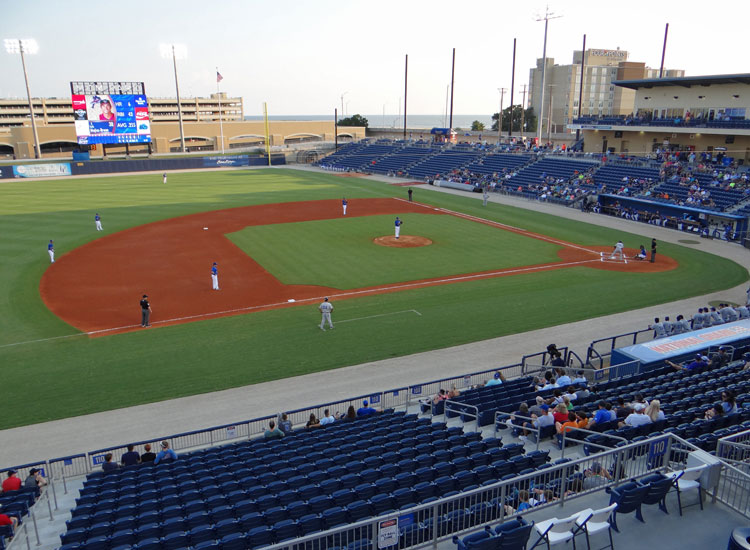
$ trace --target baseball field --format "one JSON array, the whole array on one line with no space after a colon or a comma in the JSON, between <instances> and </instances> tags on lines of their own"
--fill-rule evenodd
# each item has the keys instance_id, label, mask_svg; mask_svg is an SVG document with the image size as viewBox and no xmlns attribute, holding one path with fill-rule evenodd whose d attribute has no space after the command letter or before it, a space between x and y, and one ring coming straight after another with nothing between
<instances>
[{"instance_id":1,"label":"baseball field","mask_svg":"<svg viewBox=\"0 0 750 550\"><path fill-rule=\"evenodd\" d=\"M405 188L357 178L289 169L172 173L166 186L157 174L35 181L12 181L0 183L0 284L0 363L2 370L0 429L256 383L470 342L639 308L733 287L748 279L748 270L734 262L676 245L661 243L656 263L603 261L601 254L621 238L631 254L646 239L531 211L418 189L408 204ZM317 304L330 295L336 330L320 331ZM403 218L402 237L421 237L418 247L397 246L392 237L394 216ZM139 299L147 292L153 309L151 329L140 329ZM218 261L221 291L211 291L210 266ZM45 246L54 238L57 262L50 265ZM94 231L94 213L101 214L104 232ZM341 214L341 198L350 201L346 218Z\"/></svg>"}]
</instances>

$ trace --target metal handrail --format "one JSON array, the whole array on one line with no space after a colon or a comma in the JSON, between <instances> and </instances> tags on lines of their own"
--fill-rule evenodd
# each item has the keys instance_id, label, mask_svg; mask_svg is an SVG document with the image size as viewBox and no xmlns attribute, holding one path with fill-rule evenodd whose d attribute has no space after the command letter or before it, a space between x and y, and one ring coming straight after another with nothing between
<instances>
[{"instance_id":1,"label":"metal handrail","mask_svg":"<svg viewBox=\"0 0 750 550\"><path fill-rule=\"evenodd\" d=\"M586 440L578 440L571 437L567 436L567 432L573 430L587 433L593 435L600 435L604 437L620 440L620 441L628 443L627 439L620 436L606 434L583 428L571 428L567 431L563 430L561 441L561 457L564 458L565 450L567 441L595 446L602 448L614 448L585 441Z\"/></svg>"},{"instance_id":2,"label":"metal handrail","mask_svg":"<svg viewBox=\"0 0 750 550\"><path fill-rule=\"evenodd\" d=\"M444 410L446 419L447 421L449 411L455 412L463 416L464 415L471 417L473 417L476 422L476 427L475 431L480 431L479 420L479 408L476 406L453 400L448 399L444 401ZM454 405L458 408L452 408L451 405Z\"/></svg>"}]
</instances>

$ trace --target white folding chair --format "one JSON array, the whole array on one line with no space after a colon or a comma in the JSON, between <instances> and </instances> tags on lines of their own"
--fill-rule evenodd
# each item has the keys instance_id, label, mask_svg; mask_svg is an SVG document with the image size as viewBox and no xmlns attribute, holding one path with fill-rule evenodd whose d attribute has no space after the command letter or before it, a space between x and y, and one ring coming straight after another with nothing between
<instances>
[{"instance_id":1,"label":"white folding chair","mask_svg":"<svg viewBox=\"0 0 750 550\"><path fill-rule=\"evenodd\" d=\"M703 472L707 467L706 463L702 465L667 474L667 477L671 478L676 489L677 493L680 516L682 515L681 492L692 489L697 489L699 496L699 502L701 510L703 510L703 494L700 481Z\"/></svg>"},{"instance_id":2,"label":"white folding chair","mask_svg":"<svg viewBox=\"0 0 750 550\"><path fill-rule=\"evenodd\" d=\"M594 535L606 530L608 532L610 545L602 548L610 548L614 550L610 520L611 515L617 507L617 502L607 507L598 510L588 509L578 512L576 522L577 528L576 533L582 530L586 536L587 546L589 550L591 549L590 542L590 535Z\"/></svg>"},{"instance_id":3,"label":"white folding chair","mask_svg":"<svg viewBox=\"0 0 750 550\"><path fill-rule=\"evenodd\" d=\"M545 541L548 550L553 546L561 543L565 543L572 540L573 544L573 550L576 549L574 530L577 529L576 524L576 520L579 514L576 514L564 519L552 518L542 522L534 524L534 529L540 534L539 538L529 550L533 550L541 541Z\"/></svg>"}]
</instances>

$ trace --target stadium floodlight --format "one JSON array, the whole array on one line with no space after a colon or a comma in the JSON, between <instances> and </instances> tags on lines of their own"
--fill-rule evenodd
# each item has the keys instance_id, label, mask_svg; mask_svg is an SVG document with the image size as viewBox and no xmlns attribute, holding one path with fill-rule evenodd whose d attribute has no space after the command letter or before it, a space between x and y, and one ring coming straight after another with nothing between
<instances>
[{"instance_id":1,"label":"stadium floodlight","mask_svg":"<svg viewBox=\"0 0 750 550\"><path fill-rule=\"evenodd\" d=\"M20 54L21 58L30 113L34 140L35 158L40 159L41 155L34 111L31 96L24 54L34 54L38 53L38 43L33 39L4 39L4 43L6 51L11 54Z\"/></svg>"},{"instance_id":2,"label":"stadium floodlight","mask_svg":"<svg viewBox=\"0 0 750 550\"><path fill-rule=\"evenodd\" d=\"M179 125L181 146L181 150L184 154L186 151L184 133L183 120L180 96L176 61L179 57L180 60L187 58L187 47L183 44L160 44L159 47L162 58L172 58L173 62L178 111Z\"/></svg>"}]
</instances>

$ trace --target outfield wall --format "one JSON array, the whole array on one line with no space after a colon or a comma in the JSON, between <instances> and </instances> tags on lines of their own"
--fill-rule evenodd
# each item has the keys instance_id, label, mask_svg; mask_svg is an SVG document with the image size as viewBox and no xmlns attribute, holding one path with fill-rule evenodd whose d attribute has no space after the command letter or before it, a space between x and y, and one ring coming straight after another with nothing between
<instances>
[{"instance_id":1,"label":"outfield wall","mask_svg":"<svg viewBox=\"0 0 750 550\"><path fill-rule=\"evenodd\" d=\"M268 158L244 155L235 156L209 156L155 159L142 159L99 161L82 161L12 165L6 165L0 166L0 179L14 179L48 177L59 177L85 175L153 171L194 170L206 168L229 167L268 166ZM271 155L271 165L277 166L286 164L285 155Z\"/></svg>"}]
</instances>

